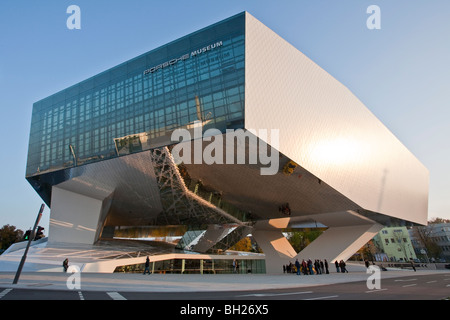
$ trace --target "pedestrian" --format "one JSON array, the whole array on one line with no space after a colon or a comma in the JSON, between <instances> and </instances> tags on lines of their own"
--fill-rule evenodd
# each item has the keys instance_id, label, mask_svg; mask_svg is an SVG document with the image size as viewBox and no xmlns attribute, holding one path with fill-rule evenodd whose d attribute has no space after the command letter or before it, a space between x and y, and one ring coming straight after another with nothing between
<instances>
[{"instance_id":1,"label":"pedestrian","mask_svg":"<svg viewBox=\"0 0 450 320\"><path fill-rule=\"evenodd\" d=\"M348 271L347 271L345 262L342 260L341 259L340 264L341 272L344 273L348 273Z\"/></svg>"},{"instance_id":2,"label":"pedestrian","mask_svg":"<svg viewBox=\"0 0 450 320\"><path fill-rule=\"evenodd\" d=\"M314 275L313 267L312 262L311 258L310 260L309 258L307 264L309 270L309 274L312 275Z\"/></svg>"},{"instance_id":3,"label":"pedestrian","mask_svg":"<svg viewBox=\"0 0 450 320\"><path fill-rule=\"evenodd\" d=\"M321 272L323 275L324 271L324 264L322 260L319 260Z\"/></svg>"},{"instance_id":4,"label":"pedestrian","mask_svg":"<svg viewBox=\"0 0 450 320\"><path fill-rule=\"evenodd\" d=\"M414 261L412 260L410 260L411 265L413 270L414 270L415 273L416 271L416 267L415 269Z\"/></svg>"},{"instance_id":5,"label":"pedestrian","mask_svg":"<svg viewBox=\"0 0 450 320\"><path fill-rule=\"evenodd\" d=\"M236 261L237 260L233 259L233 264L232 262L233 269L233 273L236 273L237 269L237 266Z\"/></svg>"},{"instance_id":6,"label":"pedestrian","mask_svg":"<svg viewBox=\"0 0 450 320\"><path fill-rule=\"evenodd\" d=\"M297 271L297 275L300 275L300 263L297 258L295 264Z\"/></svg>"},{"instance_id":7,"label":"pedestrian","mask_svg":"<svg viewBox=\"0 0 450 320\"><path fill-rule=\"evenodd\" d=\"M314 266L314 268L316 272L316 274L321 274L320 270L320 266L318 260L319 259L315 259Z\"/></svg>"},{"instance_id":8,"label":"pedestrian","mask_svg":"<svg viewBox=\"0 0 450 320\"><path fill-rule=\"evenodd\" d=\"M64 272L68 272L67 271L69 265L69 261L67 257L63 262L63 266Z\"/></svg>"},{"instance_id":9,"label":"pedestrian","mask_svg":"<svg viewBox=\"0 0 450 320\"><path fill-rule=\"evenodd\" d=\"M307 276L308 271L307 273L307 265L304 259L302 261L302 270L305 276L306 274Z\"/></svg>"},{"instance_id":10,"label":"pedestrian","mask_svg":"<svg viewBox=\"0 0 450 320\"><path fill-rule=\"evenodd\" d=\"M328 263L326 259L324 259L324 263L326 272L326 274L329 274Z\"/></svg>"},{"instance_id":11,"label":"pedestrian","mask_svg":"<svg viewBox=\"0 0 450 320\"><path fill-rule=\"evenodd\" d=\"M337 260L335 260L335 262L336 272L339 273L340 272L340 268L339 264Z\"/></svg>"},{"instance_id":12,"label":"pedestrian","mask_svg":"<svg viewBox=\"0 0 450 320\"><path fill-rule=\"evenodd\" d=\"M145 264L144 275L148 272L148 274L151 274L150 269L149 270L150 264L149 257L147 256Z\"/></svg>"},{"instance_id":13,"label":"pedestrian","mask_svg":"<svg viewBox=\"0 0 450 320\"><path fill-rule=\"evenodd\" d=\"M369 264L370 265L368 260L366 258L365 260L365 264L366 268L369 268Z\"/></svg>"},{"instance_id":14,"label":"pedestrian","mask_svg":"<svg viewBox=\"0 0 450 320\"><path fill-rule=\"evenodd\" d=\"M286 273L286 265L283 264L283 273Z\"/></svg>"}]
</instances>

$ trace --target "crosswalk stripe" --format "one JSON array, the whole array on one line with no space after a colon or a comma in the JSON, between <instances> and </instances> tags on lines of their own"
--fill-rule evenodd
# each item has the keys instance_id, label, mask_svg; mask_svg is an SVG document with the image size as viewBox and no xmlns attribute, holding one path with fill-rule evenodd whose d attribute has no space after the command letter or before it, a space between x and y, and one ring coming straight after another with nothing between
<instances>
[{"instance_id":1,"label":"crosswalk stripe","mask_svg":"<svg viewBox=\"0 0 450 320\"><path fill-rule=\"evenodd\" d=\"M126 298L121 295L117 292L107 292L108 295L114 300L127 300Z\"/></svg>"},{"instance_id":2,"label":"crosswalk stripe","mask_svg":"<svg viewBox=\"0 0 450 320\"><path fill-rule=\"evenodd\" d=\"M1 292L0 293L0 299L1 299L13 289L10 288L8 289L6 289Z\"/></svg>"}]
</instances>

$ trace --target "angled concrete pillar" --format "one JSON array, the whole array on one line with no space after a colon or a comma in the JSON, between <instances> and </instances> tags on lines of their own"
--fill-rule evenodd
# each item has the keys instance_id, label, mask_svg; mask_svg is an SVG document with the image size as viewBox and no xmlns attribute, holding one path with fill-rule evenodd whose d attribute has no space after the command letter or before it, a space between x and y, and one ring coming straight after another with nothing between
<instances>
[{"instance_id":1,"label":"angled concrete pillar","mask_svg":"<svg viewBox=\"0 0 450 320\"><path fill-rule=\"evenodd\" d=\"M259 221L255 224L252 235L262 250L265 255L266 269L266 273L271 274L282 272L282 266L290 261L293 263L295 262L294 258L296 254L295 251L281 231L281 229L286 228L289 222L288 218L284 219L276 219L263 221Z\"/></svg>"},{"instance_id":2,"label":"angled concrete pillar","mask_svg":"<svg viewBox=\"0 0 450 320\"><path fill-rule=\"evenodd\" d=\"M330 264L336 260L347 260L358 250L381 230L383 226L353 211L347 211L319 214L308 216L289 218L274 219L262 221L258 221L253 228L252 234L266 256L266 273L278 273L282 272L282 265L290 262L294 263L296 259L303 260L327 259ZM299 223L306 222L315 222L327 228L320 236L299 253L297 254L283 234L282 230L288 227L292 227Z\"/></svg>"},{"instance_id":3,"label":"angled concrete pillar","mask_svg":"<svg viewBox=\"0 0 450 320\"><path fill-rule=\"evenodd\" d=\"M328 229L324 231L321 235L304 249L296 256L299 260L304 259L326 259L329 263L339 259L345 261L349 258L381 230L383 226L352 211L346 211L344 212L336 212L328 214L314 215L315 220L328 226Z\"/></svg>"},{"instance_id":4,"label":"angled concrete pillar","mask_svg":"<svg viewBox=\"0 0 450 320\"><path fill-rule=\"evenodd\" d=\"M103 226L104 220L111 204L111 197L112 193L104 192L100 195L97 193L95 197L75 192L54 186L52 189L52 196L50 217L49 230L49 243L72 243L93 244L97 241Z\"/></svg>"},{"instance_id":5,"label":"angled concrete pillar","mask_svg":"<svg viewBox=\"0 0 450 320\"><path fill-rule=\"evenodd\" d=\"M329 263L342 260L346 261L350 257L381 230L383 226L379 224L367 224L365 225L342 226L336 227L330 227L320 236L303 250L296 256L300 261L303 259L307 260L308 259L314 260L315 259L326 259Z\"/></svg>"}]
</instances>

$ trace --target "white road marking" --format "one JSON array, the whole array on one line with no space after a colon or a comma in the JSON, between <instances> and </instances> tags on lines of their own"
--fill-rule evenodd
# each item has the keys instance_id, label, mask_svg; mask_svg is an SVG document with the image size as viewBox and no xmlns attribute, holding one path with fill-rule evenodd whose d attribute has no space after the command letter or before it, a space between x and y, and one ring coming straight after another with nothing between
<instances>
[{"instance_id":1,"label":"white road marking","mask_svg":"<svg viewBox=\"0 0 450 320\"><path fill-rule=\"evenodd\" d=\"M382 291L389 290L385 288L383 289L379 289L367 291L365 291L365 293L369 293Z\"/></svg>"},{"instance_id":2,"label":"white road marking","mask_svg":"<svg viewBox=\"0 0 450 320\"><path fill-rule=\"evenodd\" d=\"M13 289L10 288L8 289L6 289L1 292L0 293L0 299L1 299Z\"/></svg>"},{"instance_id":3,"label":"white road marking","mask_svg":"<svg viewBox=\"0 0 450 320\"><path fill-rule=\"evenodd\" d=\"M78 291L78 292L80 299L81 300L85 300L83 295L81 291Z\"/></svg>"},{"instance_id":4,"label":"white road marking","mask_svg":"<svg viewBox=\"0 0 450 320\"><path fill-rule=\"evenodd\" d=\"M125 298L117 292L107 292L108 295L114 300L128 300Z\"/></svg>"},{"instance_id":5,"label":"white road marking","mask_svg":"<svg viewBox=\"0 0 450 320\"><path fill-rule=\"evenodd\" d=\"M267 297L278 296L291 295L304 294L308 294L313 292L311 291L304 291L306 292L301 292L283 293L269 293L263 294L265 293L258 294L254 294L238 295L237 297L253 296L256 297Z\"/></svg>"},{"instance_id":6,"label":"white road marking","mask_svg":"<svg viewBox=\"0 0 450 320\"><path fill-rule=\"evenodd\" d=\"M305 299L306 300L317 300L324 299L335 298L339 296L337 295L333 295L335 296L328 296L320 297Z\"/></svg>"},{"instance_id":7,"label":"white road marking","mask_svg":"<svg viewBox=\"0 0 450 320\"><path fill-rule=\"evenodd\" d=\"M403 287L408 287L415 286L418 284L411 284L402 286Z\"/></svg>"},{"instance_id":8,"label":"white road marking","mask_svg":"<svg viewBox=\"0 0 450 320\"><path fill-rule=\"evenodd\" d=\"M398 282L404 282L411 281L415 281L418 279L405 279L407 280L403 279L397 279L393 281Z\"/></svg>"}]
</instances>

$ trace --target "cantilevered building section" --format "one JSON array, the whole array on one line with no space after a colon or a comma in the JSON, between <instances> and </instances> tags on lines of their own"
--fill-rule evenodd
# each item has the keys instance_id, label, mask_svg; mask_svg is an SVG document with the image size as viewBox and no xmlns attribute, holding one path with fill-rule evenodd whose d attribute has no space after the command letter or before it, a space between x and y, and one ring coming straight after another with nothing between
<instances>
[{"instance_id":1,"label":"cantilevered building section","mask_svg":"<svg viewBox=\"0 0 450 320\"><path fill-rule=\"evenodd\" d=\"M427 224L428 171L370 111L349 90L311 60L248 13L244 12L137 57L34 104L26 178L51 209L48 247L55 243L94 244L101 240L113 238L119 228L179 225L187 230L174 250L208 253L225 250L250 233L265 254L266 272L279 272L281 265L295 258L347 259L386 225ZM296 253L281 232L286 228L312 222L328 229L302 252ZM246 162L226 161L230 151L244 151ZM199 149L202 155L214 154L216 162L197 161ZM230 131L245 132L245 139L229 138ZM253 155L271 155L269 163ZM189 137L177 135L181 128ZM205 133L213 133L214 137L205 137ZM224 152L218 155L219 144Z\"/></svg>"}]
</instances>

